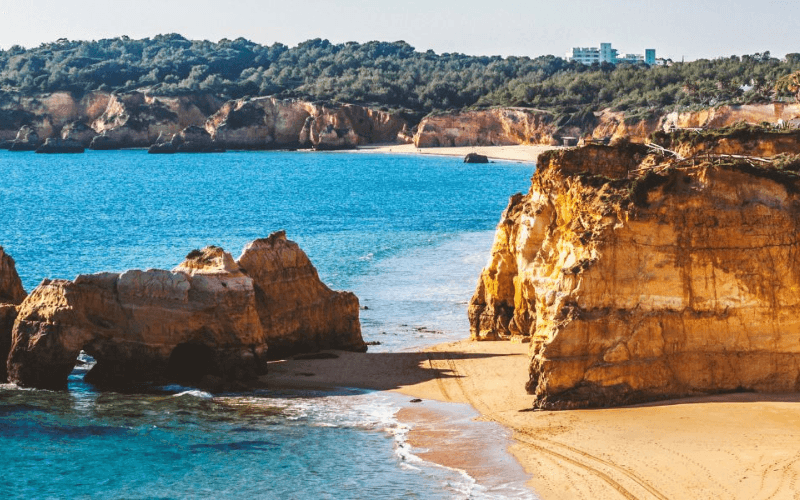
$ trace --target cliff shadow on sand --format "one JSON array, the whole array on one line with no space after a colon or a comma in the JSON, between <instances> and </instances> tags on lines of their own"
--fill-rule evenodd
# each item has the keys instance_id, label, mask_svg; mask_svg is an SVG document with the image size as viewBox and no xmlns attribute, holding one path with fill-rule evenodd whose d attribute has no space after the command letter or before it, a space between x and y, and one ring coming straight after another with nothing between
<instances>
[{"instance_id":1,"label":"cliff shadow on sand","mask_svg":"<svg viewBox=\"0 0 800 500\"><path fill-rule=\"evenodd\" d=\"M261 379L272 388L324 388L349 387L373 390L395 390L432 382L463 377L448 361L482 360L501 357L510 355L498 353L473 353L454 350L436 352L432 351L375 353L360 353L332 351L338 358L308 360L292 359L269 362L269 373Z\"/></svg>"}]
</instances>

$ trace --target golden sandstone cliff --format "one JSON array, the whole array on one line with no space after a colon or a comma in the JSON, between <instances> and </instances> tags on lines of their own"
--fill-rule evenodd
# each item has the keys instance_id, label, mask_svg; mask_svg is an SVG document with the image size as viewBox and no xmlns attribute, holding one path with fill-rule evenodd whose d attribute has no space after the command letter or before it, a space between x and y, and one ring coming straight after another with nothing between
<instances>
[{"instance_id":1,"label":"golden sandstone cliff","mask_svg":"<svg viewBox=\"0 0 800 500\"><path fill-rule=\"evenodd\" d=\"M0 246L0 382L5 381L7 376L5 363L1 361L6 359L11 345L11 334L17 315L17 305L21 303L27 295L17 273L14 260Z\"/></svg>"},{"instance_id":2,"label":"golden sandstone cliff","mask_svg":"<svg viewBox=\"0 0 800 500\"><path fill-rule=\"evenodd\" d=\"M706 153L683 161L638 145L623 144L615 147L595 146L546 153L540 156L529 193L512 197L498 228L490 262L483 272L469 308L473 339L484 340L517 338L531 343L530 377L527 386L538 407L560 408L614 405L695 394L743 390L779 392L800 390L800 240L800 183L798 159L779 158L772 162ZM752 137L728 141L723 153L732 153L730 144L760 142L762 153L790 140L800 147L800 135L751 131Z\"/></svg>"},{"instance_id":3,"label":"golden sandstone cliff","mask_svg":"<svg viewBox=\"0 0 800 500\"><path fill-rule=\"evenodd\" d=\"M45 279L16 309L7 364L9 380L20 385L44 388L63 387L82 349L98 361L85 379L100 386L124 386L140 382L173 380L210 385L252 380L265 372L267 359L328 348L366 351L360 332L358 300L352 293L332 291L320 281L315 269L303 251L280 232L247 245L238 262L220 248L209 247L191 252L183 263L171 271L162 270L132 271L77 276L74 281Z\"/></svg>"},{"instance_id":4,"label":"golden sandstone cliff","mask_svg":"<svg viewBox=\"0 0 800 500\"><path fill-rule=\"evenodd\" d=\"M296 100L283 100L270 97L252 98L226 102L206 123L206 129L217 142L229 149L271 149L293 147L313 147L317 149L345 149L371 143L397 142L399 134L407 128L406 121L394 114L353 105L333 107Z\"/></svg>"},{"instance_id":5,"label":"golden sandstone cliff","mask_svg":"<svg viewBox=\"0 0 800 500\"><path fill-rule=\"evenodd\" d=\"M646 119L626 119L625 114L607 109L598 111L580 123L566 123L561 125L549 112L525 108L503 108L435 114L424 118L418 126L414 139L416 147L514 145L536 144L547 145L561 145L566 137L588 141L597 140L614 141L622 139L634 142L649 142L652 133L679 128L722 128L738 123L758 125L764 122L771 124L793 124L795 128L800 124L800 104L773 103L769 104L720 106L685 112L674 112Z\"/></svg>"},{"instance_id":6,"label":"golden sandstone cliff","mask_svg":"<svg viewBox=\"0 0 800 500\"><path fill-rule=\"evenodd\" d=\"M413 139L415 146L420 148L431 147L496 146L526 144L552 144L557 130L550 114L543 111L521 108L499 108L488 110L455 112L431 115L422 120Z\"/></svg>"}]
</instances>

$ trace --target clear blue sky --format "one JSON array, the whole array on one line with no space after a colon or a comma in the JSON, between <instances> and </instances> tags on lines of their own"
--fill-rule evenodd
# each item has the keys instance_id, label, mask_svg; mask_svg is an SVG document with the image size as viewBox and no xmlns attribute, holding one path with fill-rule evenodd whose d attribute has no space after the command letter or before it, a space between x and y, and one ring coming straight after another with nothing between
<instances>
[{"instance_id":1,"label":"clear blue sky","mask_svg":"<svg viewBox=\"0 0 800 500\"><path fill-rule=\"evenodd\" d=\"M174 32L192 39L246 38L262 44L283 43L291 46L310 38L327 38L333 42L382 40L386 41L405 40L419 50L432 49L437 52L459 52L476 55L564 55L572 46L595 46L607 40L622 52L642 53L645 48L655 48L659 57L696 59L770 51L775 57L800 51L800 1L689 0L655 1L526 0L394 0L390 1L344 0L133 0L0 0L0 47L6 49L15 44L31 47L63 37L71 40L108 38L123 35L139 38Z\"/></svg>"}]
</instances>

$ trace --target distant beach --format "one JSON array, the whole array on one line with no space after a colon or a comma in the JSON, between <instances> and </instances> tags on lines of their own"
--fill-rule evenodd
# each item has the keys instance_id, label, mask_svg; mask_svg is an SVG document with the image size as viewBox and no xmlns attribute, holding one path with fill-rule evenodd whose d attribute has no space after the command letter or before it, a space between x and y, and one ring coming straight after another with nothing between
<instances>
[{"instance_id":1,"label":"distant beach","mask_svg":"<svg viewBox=\"0 0 800 500\"><path fill-rule=\"evenodd\" d=\"M487 146L444 147L418 148L412 144L376 145L360 146L358 152L401 154L408 154L431 155L464 157L471 152L486 156L491 160L498 160L535 163L540 154L547 151L560 148L559 146L533 145Z\"/></svg>"}]
</instances>

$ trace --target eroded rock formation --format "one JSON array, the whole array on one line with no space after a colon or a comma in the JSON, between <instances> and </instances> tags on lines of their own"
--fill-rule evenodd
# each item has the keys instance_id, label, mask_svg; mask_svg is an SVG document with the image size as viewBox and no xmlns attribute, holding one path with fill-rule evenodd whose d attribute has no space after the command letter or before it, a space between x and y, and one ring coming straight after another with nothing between
<instances>
[{"instance_id":1,"label":"eroded rock formation","mask_svg":"<svg viewBox=\"0 0 800 500\"><path fill-rule=\"evenodd\" d=\"M157 154L186 153L207 153L224 152L224 148L220 147L211 137L205 129L198 126L191 126L184 129L179 133L174 135L170 140L166 140L164 133L159 134L155 144L151 145L147 152Z\"/></svg>"},{"instance_id":2,"label":"eroded rock formation","mask_svg":"<svg viewBox=\"0 0 800 500\"><path fill-rule=\"evenodd\" d=\"M529 193L512 197L498 228L490 262L483 272L469 308L473 339L518 338L532 342L529 389L539 407L559 408L612 405L704 393L741 390L780 392L800 390L800 240L800 183L795 162L783 170L774 164L724 157L700 157L684 162L653 154L643 146L625 144L617 147L591 146L542 154Z\"/></svg>"},{"instance_id":3,"label":"eroded rock formation","mask_svg":"<svg viewBox=\"0 0 800 500\"><path fill-rule=\"evenodd\" d=\"M431 115L422 120L414 137L415 147L444 147L487 146L533 144L555 144L559 141L555 137L558 129L550 113L531 109L517 108L500 108L488 110L469 111Z\"/></svg>"},{"instance_id":4,"label":"eroded rock formation","mask_svg":"<svg viewBox=\"0 0 800 500\"><path fill-rule=\"evenodd\" d=\"M306 255L295 242L287 240L284 232L278 232L265 239L259 239L247 245L237 263L253 279L256 290L257 307L270 349L268 354L272 360L303 352L311 352L327 349L339 349L365 352L367 347L361 336L358 300L353 293L333 291L320 280L316 270Z\"/></svg>"},{"instance_id":5,"label":"eroded rock formation","mask_svg":"<svg viewBox=\"0 0 800 500\"><path fill-rule=\"evenodd\" d=\"M206 127L213 139L228 149L260 150L311 147L318 149L343 149L352 148L362 144L382 142L396 142L400 133L406 129L406 121L394 114L351 105L336 107L325 106L297 100L283 100L269 97L230 101L207 120Z\"/></svg>"},{"instance_id":6,"label":"eroded rock formation","mask_svg":"<svg viewBox=\"0 0 800 500\"><path fill-rule=\"evenodd\" d=\"M4 383L7 378L6 365L5 361L10 350L13 325L17 315L17 305L21 303L27 295L17 273L14 260L0 247L0 367L0 383Z\"/></svg>"},{"instance_id":7,"label":"eroded rock formation","mask_svg":"<svg viewBox=\"0 0 800 500\"><path fill-rule=\"evenodd\" d=\"M191 383L209 383L209 379L231 381L250 380L265 372L268 346L274 339L278 350L302 352L323 348L364 349L358 318L358 301L352 294L330 291L319 279L304 253L282 233L254 242L247 247L239 263L217 246L191 252L183 263L171 271L161 270L133 271L78 276L75 280L45 280L20 304L14 326L8 365L9 379L21 385L46 388L63 387L81 349L98 361L87 375L87 380L98 385L123 386L145 381L174 380Z\"/></svg>"},{"instance_id":8,"label":"eroded rock formation","mask_svg":"<svg viewBox=\"0 0 800 500\"><path fill-rule=\"evenodd\" d=\"M164 133L174 135L189 127L203 127L207 116L218 109L222 101L215 97L204 93L199 93L186 96L174 97L150 96L140 92L112 95L103 114L91 123L91 127L99 135L91 143L91 149L110 149L148 147L154 143L160 134Z\"/></svg>"},{"instance_id":9,"label":"eroded rock formation","mask_svg":"<svg viewBox=\"0 0 800 500\"><path fill-rule=\"evenodd\" d=\"M36 130L26 124L25 126L21 127L16 136L15 139L8 144L8 149L11 151L35 151L40 144L40 138Z\"/></svg>"},{"instance_id":10,"label":"eroded rock formation","mask_svg":"<svg viewBox=\"0 0 800 500\"><path fill-rule=\"evenodd\" d=\"M5 253L4 249L0 246L0 303L11 304L20 304L27 296L17 272L15 262L11 256Z\"/></svg>"}]
</instances>

